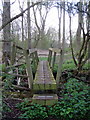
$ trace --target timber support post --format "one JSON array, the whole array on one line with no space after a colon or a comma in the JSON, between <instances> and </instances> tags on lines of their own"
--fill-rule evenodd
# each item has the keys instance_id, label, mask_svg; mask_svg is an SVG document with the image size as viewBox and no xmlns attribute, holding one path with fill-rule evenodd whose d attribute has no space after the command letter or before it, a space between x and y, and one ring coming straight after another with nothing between
<instances>
[{"instance_id":1,"label":"timber support post","mask_svg":"<svg viewBox=\"0 0 90 120\"><path fill-rule=\"evenodd\" d=\"M56 57L56 52L54 52L52 64L52 71L54 68Z\"/></svg>"},{"instance_id":2,"label":"timber support post","mask_svg":"<svg viewBox=\"0 0 90 120\"><path fill-rule=\"evenodd\" d=\"M32 89L33 85L33 76L31 67L31 63L29 58L27 50L23 50L25 57L26 65L27 75L29 76L28 79L28 84L30 89Z\"/></svg>"},{"instance_id":3,"label":"timber support post","mask_svg":"<svg viewBox=\"0 0 90 120\"><path fill-rule=\"evenodd\" d=\"M48 58L49 65L51 68L51 64L52 56L52 51L53 50L49 49L49 53Z\"/></svg>"},{"instance_id":4,"label":"timber support post","mask_svg":"<svg viewBox=\"0 0 90 120\"><path fill-rule=\"evenodd\" d=\"M35 53L35 59L38 66L38 64L39 60L38 55L36 50Z\"/></svg>"},{"instance_id":5,"label":"timber support post","mask_svg":"<svg viewBox=\"0 0 90 120\"><path fill-rule=\"evenodd\" d=\"M61 49L60 54L58 66L57 75L56 77L57 89L59 88L60 81L62 73L62 69L63 59L62 51Z\"/></svg>"},{"instance_id":6,"label":"timber support post","mask_svg":"<svg viewBox=\"0 0 90 120\"><path fill-rule=\"evenodd\" d=\"M11 64L13 65L15 63L16 55L16 46L14 42L12 46L11 59Z\"/></svg>"},{"instance_id":7,"label":"timber support post","mask_svg":"<svg viewBox=\"0 0 90 120\"><path fill-rule=\"evenodd\" d=\"M62 73L62 64L63 64L63 54L62 54L62 50L57 48L49 48L48 62L49 62L49 66L52 68L52 71L54 69L55 61L56 60L56 54L61 55L59 56L58 70L57 70L56 83L57 83L57 90L59 86L60 80L61 78L60 77L61 77L61 73ZM53 59L52 59L52 55L53 55ZM51 64L51 61L52 61L52 64ZM51 66L52 65L52 66Z\"/></svg>"}]
</instances>

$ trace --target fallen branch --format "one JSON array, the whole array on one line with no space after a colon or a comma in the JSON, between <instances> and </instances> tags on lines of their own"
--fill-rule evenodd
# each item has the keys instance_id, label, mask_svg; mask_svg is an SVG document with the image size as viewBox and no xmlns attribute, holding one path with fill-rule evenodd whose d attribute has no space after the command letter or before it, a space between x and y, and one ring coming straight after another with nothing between
<instances>
[{"instance_id":1,"label":"fallen branch","mask_svg":"<svg viewBox=\"0 0 90 120\"><path fill-rule=\"evenodd\" d=\"M21 56L16 60L17 62L24 57L23 55Z\"/></svg>"},{"instance_id":2,"label":"fallen branch","mask_svg":"<svg viewBox=\"0 0 90 120\"><path fill-rule=\"evenodd\" d=\"M9 108L13 107L9 105L9 103L4 100L3 99L3 103L5 103Z\"/></svg>"},{"instance_id":3,"label":"fallen branch","mask_svg":"<svg viewBox=\"0 0 90 120\"><path fill-rule=\"evenodd\" d=\"M72 77L76 78L77 79L81 82L90 83L90 82L86 81L85 81L79 77L77 76L72 75Z\"/></svg>"},{"instance_id":4,"label":"fallen branch","mask_svg":"<svg viewBox=\"0 0 90 120\"><path fill-rule=\"evenodd\" d=\"M6 101L10 99L11 100L22 101L24 101L22 99L18 98L4 98L5 102Z\"/></svg>"},{"instance_id":5,"label":"fallen branch","mask_svg":"<svg viewBox=\"0 0 90 120\"><path fill-rule=\"evenodd\" d=\"M14 67L18 67L24 64L22 63L20 64L15 64L11 66L7 66L6 69L13 68Z\"/></svg>"},{"instance_id":6,"label":"fallen branch","mask_svg":"<svg viewBox=\"0 0 90 120\"><path fill-rule=\"evenodd\" d=\"M85 81L81 78L78 76L72 74L66 78L65 79L66 81L70 79L70 78L74 78L80 81L80 82L89 83L90 85L90 82L89 81ZM73 71L70 70L64 71L65 74L69 74L68 73ZM88 73L89 75L90 73L90 72ZM65 76L65 75L64 74L64 76Z\"/></svg>"},{"instance_id":7,"label":"fallen branch","mask_svg":"<svg viewBox=\"0 0 90 120\"><path fill-rule=\"evenodd\" d=\"M22 90L31 91L31 89L29 88L23 87L16 85L12 85L12 87L16 90Z\"/></svg>"},{"instance_id":8,"label":"fallen branch","mask_svg":"<svg viewBox=\"0 0 90 120\"><path fill-rule=\"evenodd\" d=\"M6 73L6 74L18 77L22 77L25 78L30 76L24 75L16 74L10 73ZM2 73L4 73L3 71Z\"/></svg>"}]
</instances>

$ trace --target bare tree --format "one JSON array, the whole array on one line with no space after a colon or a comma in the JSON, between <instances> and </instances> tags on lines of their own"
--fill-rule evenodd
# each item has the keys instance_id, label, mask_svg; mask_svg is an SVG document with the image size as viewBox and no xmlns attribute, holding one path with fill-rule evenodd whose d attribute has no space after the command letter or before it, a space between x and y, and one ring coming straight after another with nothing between
<instances>
[{"instance_id":1,"label":"bare tree","mask_svg":"<svg viewBox=\"0 0 90 120\"><path fill-rule=\"evenodd\" d=\"M65 42L65 2L63 2L63 37L62 46L60 54L59 62L58 67L56 80L57 82L57 89L59 86L59 84L62 79L61 80L62 70L62 65L64 60L64 56Z\"/></svg>"},{"instance_id":2,"label":"bare tree","mask_svg":"<svg viewBox=\"0 0 90 120\"><path fill-rule=\"evenodd\" d=\"M3 24L2 25L0 28L0 32L3 28L4 30L5 25L6 26L13 21L23 15L23 13L24 13L29 9L35 6L36 5L41 3L42 2L37 2L27 8L17 15L9 20L8 20Z\"/></svg>"},{"instance_id":3,"label":"bare tree","mask_svg":"<svg viewBox=\"0 0 90 120\"><path fill-rule=\"evenodd\" d=\"M86 62L88 59L87 50L88 52L88 44L90 40L89 32L87 31L85 31L84 27L81 22L80 27L80 28L83 34L82 43L78 52L77 57L76 59L76 57L74 53L75 53L72 45L72 40L71 27L71 11L72 11L73 7L72 6L72 4L70 4L71 6L68 7L71 8L72 8L72 9L69 9L69 13L68 11L70 20L70 27L69 25L70 31L70 43L71 47L72 57L76 66L77 69L80 70L81 70L83 66ZM76 8L81 11L77 11L79 12L82 12L80 9Z\"/></svg>"},{"instance_id":4,"label":"bare tree","mask_svg":"<svg viewBox=\"0 0 90 120\"><path fill-rule=\"evenodd\" d=\"M45 33L44 35L45 31L44 32L45 28L45 25L47 16L52 5L51 2L47 2L43 3L43 2L39 5L37 5L36 10L33 6L33 10L35 21L36 26L38 30L38 35L37 40L35 46L35 48L37 44L38 45L39 40L42 47L43 45L43 41L45 40L44 37ZM40 20L40 24L38 24L37 19L36 12L38 11L39 12ZM43 11L43 9L44 9L44 10ZM44 13L43 14L43 12L44 12Z\"/></svg>"}]
</instances>

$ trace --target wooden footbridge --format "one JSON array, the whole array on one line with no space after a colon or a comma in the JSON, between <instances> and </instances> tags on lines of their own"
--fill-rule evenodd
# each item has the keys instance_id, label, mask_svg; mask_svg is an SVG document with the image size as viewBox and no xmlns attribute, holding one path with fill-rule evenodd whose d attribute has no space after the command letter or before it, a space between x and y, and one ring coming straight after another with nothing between
<instances>
[{"instance_id":1,"label":"wooden footbridge","mask_svg":"<svg viewBox=\"0 0 90 120\"><path fill-rule=\"evenodd\" d=\"M56 94L53 94L53 92L55 92L57 87L56 86L56 82L53 75L51 70L47 61L40 61L38 65L38 66L35 78L33 83L33 87L34 93L38 93L36 94L34 94L33 98L33 102L35 103L39 103L44 105L53 104L58 100L58 98Z\"/></svg>"},{"instance_id":2,"label":"wooden footbridge","mask_svg":"<svg viewBox=\"0 0 90 120\"><path fill-rule=\"evenodd\" d=\"M35 103L36 103L44 105L51 105L55 104L58 100L58 97L56 93L57 89L57 82L54 77L52 71L54 67L56 57L56 53L60 53L60 49L57 49L53 48L55 49L50 48L49 50L48 59L47 61L39 61L38 54L37 55L37 50L29 50L31 51L24 50L23 54L24 52L24 54L27 70L28 82L29 88L33 89L33 93L34 93L32 98L32 102ZM35 78L33 79L32 71L31 66L31 60L34 64L34 66L35 66L37 70L36 71ZM13 60L12 61L13 63Z\"/></svg>"}]
</instances>

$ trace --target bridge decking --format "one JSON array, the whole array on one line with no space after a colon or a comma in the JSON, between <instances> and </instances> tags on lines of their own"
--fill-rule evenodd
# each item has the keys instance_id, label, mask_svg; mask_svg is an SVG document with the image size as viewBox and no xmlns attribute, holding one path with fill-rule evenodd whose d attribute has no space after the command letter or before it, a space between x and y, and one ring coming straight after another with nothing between
<instances>
[{"instance_id":1,"label":"bridge decking","mask_svg":"<svg viewBox=\"0 0 90 120\"><path fill-rule=\"evenodd\" d=\"M33 89L36 90L56 90L56 82L53 75L51 70L47 61L40 61L38 65L38 66L35 78L33 85Z\"/></svg>"},{"instance_id":2,"label":"bridge decking","mask_svg":"<svg viewBox=\"0 0 90 120\"><path fill-rule=\"evenodd\" d=\"M35 79L33 83L33 88L34 92L40 91L38 93L39 94L34 94L32 100L33 98L33 102L36 103L44 105L51 105L55 104L58 100L58 98L57 94L55 94L52 92L56 90L56 80L55 80L51 70L49 66L49 65L48 61L40 61L38 64L37 71L35 77ZM51 91L51 92L47 94L46 91L49 91L47 90ZM41 95L40 92L41 91L43 91Z\"/></svg>"}]
</instances>

